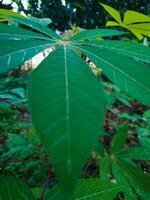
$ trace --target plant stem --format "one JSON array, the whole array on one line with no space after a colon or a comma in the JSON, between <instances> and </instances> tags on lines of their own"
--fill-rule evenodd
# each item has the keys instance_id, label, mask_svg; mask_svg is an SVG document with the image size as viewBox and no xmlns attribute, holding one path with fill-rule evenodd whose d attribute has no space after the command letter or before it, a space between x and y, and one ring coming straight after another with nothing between
<instances>
[{"instance_id":1,"label":"plant stem","mask_svg":"<svg viewBox=\"0 0 150 200\"><path fill-rule=\"evenodd\" d=\"M51 177L52 168L51 165L47 175L45 182L43 186L43 188L40 198L40 200L44 200L44 196L47 188L50 177Z\"/></svg>"}]
</instances>

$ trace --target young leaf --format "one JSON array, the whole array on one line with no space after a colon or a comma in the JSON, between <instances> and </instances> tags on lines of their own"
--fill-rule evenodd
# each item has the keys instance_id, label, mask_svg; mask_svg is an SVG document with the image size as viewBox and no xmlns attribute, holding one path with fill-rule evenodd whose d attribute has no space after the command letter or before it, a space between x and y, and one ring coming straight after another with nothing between
<instances>
[{"instance_id":1,"label":"young leaf","mask_svg":"<svg viewBox=\"0 0 150 200\"><path fill-rule=\"evenodd\" d=\"M100 3L100 5L102 5L107 12L119 23L122 23L122 20L119 12L115 9L105 4Z\"/></svg>"},{"instance_id":2,"label":"young leaf","mask_svg":"<svg viewBox=\"0 0 150 200\"><path fill-rule=\"evenodd\" d=\"M107 22L106 26L119 26L124 28L130 31L140 40L142 40L144 36L143 35L150 37L150 27L148 22L150 22L150 17L145 15L144 14L129 10L125 12L124 19L122 22L119 12L115 9L107 5L103 4L101 4L104 8L117 22L115 22L111 21Z\"/></svg>"},{"instance_id":3,"label":"young leaf","mask_svg":"<svg viewBox=\"0 0 150 200\"><path fill-rule=\"evenodd\" d=\"M112 173L118 185L123 185L124 187L122 188L124 188L123 192L126 198L124 199L129 200L137 200L137 196L135 192L129 182L127 178L126 177L125 175L124 177L124 170L122 170L122 169L118 167L117 163L114 161L112 161Z\"/></svg>"},{"instance_id":4,"label":"young leaf","mask_svg":"<svg viewBox=\"0 0 150 200\"><path fill-rule=\"evenodd\" d=\"M33 193L31 191L27 185L21 181L16 178L12 177L4 176L0 176L0 199L3 200L35 200Z\"/></svg>"},{"instance_id":5,"label":"young leaf","mask_svg":"<svg viewBox=\"0 0 150 200\"><path fill-rule=\"evenodd\" d=\"M116 152L117 152L122 149L125 142L128 136L128 127L126 126L122 127L121 127L115 135L112 140L111 145L111 152L115 153Z\"/></svg>"},{"instance_id":6,"label":"young leaf","mask_svg":"<svg viewBox=\"0 0 150 200\"><path fill-rule=\"evenodd\" d=\"M122 159L117 159L117 163L120 168L122 168L123 171L124 169L124 174L127 178L130 183L133 187L134 188L135 188L137 193L144 199L149 199L150 197L150 187L149 189L150 181L150 177L142 172L142 171L129 162L126 161Z\"/></svg>"},{"instance_id":7,"label":"young leaf","mask_svg":"<svg viewBox=\"0 0 150 200\"><path fill-rule=\"evenodd\" d=\"M150 160L150 150L146 148L142 147L133 147L135 148L131 148L125 149L119 152L119 154L118 154L120 158L127 160L133 159L138 160Z\"/></svg>"},{"instance_id":8,"label":"young leaf","mask_svg":"<svg viewBox=\"0 0 150 200\"><path fill-rule=\"evenodd\" d=\"M60 47L50 54L31 75L29 82L29 96L31 107L33 121L36 131L40 135L49 155L51 156L55 171L59 178L65 191L65 195L71 195L76 178L79 176L84 160L89 153L100 133L104 117L105 104L103 87L91 71L86 63L65 45Z\"/></svg>"}]
</instances>

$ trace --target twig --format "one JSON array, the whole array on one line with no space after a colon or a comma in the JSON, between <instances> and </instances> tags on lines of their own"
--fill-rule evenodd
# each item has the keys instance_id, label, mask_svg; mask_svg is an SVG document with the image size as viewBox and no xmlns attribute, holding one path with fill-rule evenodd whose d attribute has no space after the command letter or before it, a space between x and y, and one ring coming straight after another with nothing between
<instances>
[{"instance_id":1,"label":"twig","mask_svg":"<svg viewBox=\"0 0 150 200\"><path fill-rule=\"evenodd\" d=\"M24 112L29 110L25 109L27 108L22 108L22 107L12 102L6 98L0 98L0 102L4 102L9 104L13 106L13 107L18 109Z\"/></svg>"},{"instance_id":2,"label":"twig","mask_svg":"<svg viewBox=\"0 0 150 200\"><path fill-rule=\"evenodd\" d=\"M46 180L43 186L43 189L41 193L40 200L44 200L44 196L48 185L49 179L50 179L52 170L52 166L51 165L47 175Z\"/></svg>"},{"instance_id":3,"label":"twig","mask_svg":"<svg viewBox=\"0 0 150 200\"><path fill-rule=\"evenodd\" d=\"M0 163L17 163L18 162L23 163L28 162L41 161L39 160L44 161L46 161L50 159L47 157L43 157L35 160L31 159L19 160L15 159L17 160L13 159L14 160L0 160Z\"/></svg>"}]
</instances>

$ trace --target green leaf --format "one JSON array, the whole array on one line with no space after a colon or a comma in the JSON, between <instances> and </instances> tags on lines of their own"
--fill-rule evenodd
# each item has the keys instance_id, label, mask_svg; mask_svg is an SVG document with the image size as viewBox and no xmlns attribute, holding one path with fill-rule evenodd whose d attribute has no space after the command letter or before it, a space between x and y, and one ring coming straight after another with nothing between
<instances>
[{"instance_id":1,"label":"green leaf","mask_svg":"<svg viewBox=\"0 0 150 200\"><path fill-rule=\"evenodd\" d=\"M30 15L28 15L28 18L37 23L43 26L47 26L53 21L49 18L40 18L34 17Z\"/></svg>"},{"instance_id":2,"label":"green leaf","mask_svg":"<svg viewBox=\"0 0 150 200\"><path fill-rule=\"evenodd\" d=\"M100 41L94 41L84 42L81 44L86 44L93 47L97 47L102 51L106 49L107 50L111 50L116 53L126 55L126 56L136 58L137 60L141 60L141 61L150 63L150 48L142 45L140 44L136 44L132 42L121 41L117 40L104 40Z\"/></svg>"},{"instance_id":3,"label":"green leaf","mask_svg":"<svg viewBox=\"0 0 150 200\"><path fill-rule=\"evenodd\" d=\"M129 10L125 12L123 23L122 21L119 12L115 9L107 5L103 4L101 4L104 8L117 22L111 21L107 22L106 26L119 26L124 28L130 31L140 40L142 40L144 36L143 35L150 37L150 26L148 22L150 22L150 17L145 15L144 14Z\"/></svg>"},{"instance_id":4,"label":"green leaf","mask_svg":"<svg viewBox=\"0 0 150 200\"><path fill-rule=\"evenodd\" d=\"M150 110L148 110L144 112L143 116L145 119L149 119L150 117Z\"/></svg>"},{"instance_id":5,"label":"green leaf","mask_svg":"<svg viewBox=\"0 0 150 200\"><path fill-rule=\"evenodd\" d=\"M150 86L149 82L150 72L150 68L147 66L143 64L139 63L133 59L123 55L119 54L116 53L110 50L103 49L103 51L102 52L100 48L86 45L77 45L73 47L75 47L81 51L89 58L93 61L96 66L102 69L104 74L111 80L123 91L129 94L133 97L144 103L149 105L150 101Z\"/></svg>"},{"instance_id":6,"label":"green leaf","mask_svg":"<svg viewBox=\"0 0 150 200\"><path fill-rule=\"evenodd\" d=\"M21 181L16 178L12 177L4 176L0 176L0 199L3 200L35 200L33 193L31 191L27 185Z\"/></svg>"},{"instance_id":7,"label":"green leaf","mask_svg":"<svg viewBox=\"0 0 150 200\"><path fill-rule=\"evenodd\" d=\"M75 193L73 199L74 200L80 200L84 199L89 200L102 200L106 199L109 200L113 200L121 190L121 187L116 184L113 184L101 181L98 179L84 179L79 181L75 189ZM60 189L59 185L55 187L46 195L45 200L63 200L63 197L60 191Z\"/></svg>"},{"instance_id":8,"label":"green leaf","mask_svg":"<svg viewBox=\"0 0 150 200\"><path fill-rule=\"evenodd\" d=\"M107 12L119 23L122 23L122 20L119 12L115 9L105 4L100 3L100 5L102 5Z\"/></svg>"},{"instance_id":9,"label":"green leaf","mask_svg":"<svg viewBox=\"0 0 150 200\"><path fill-rule=\"evenodd\" d=\"M150 181L150 176L149 176L145 174L139 169L137 168L132 164L122 159L117 159L117 163L120 168L122 168L123 171L124 169L124 174L130 183L133 187L134 189L135 187L136 193L137 193L144 199L149 199L150 197L150 187L149 189Z\"/></svg>"},{"instance_id":10,"label":"green leaf","mask_svg":"<svg viewBox=\"0 0 150 200\"><path fill-rule=\"evenodd\" d=\"M4 40L2 41L1 42L1 46L3 47L3 51L0 52L0 64L1 62L0 70L0 74L1 74L10 70L11 70L19 65L24 63L27 60L31 58L38 53L50 47L53 43L46 41L36 40L29 40L20 42L19 40Z\"/></svg>"},{"instance_id":11,"label":"green leaf","mask_svg":"<svg viewBox=\"0 0 150 200\"><path fill-rule=\"evenodd\" d=\"M36 20L30 20L32 19L23 16L18 13L13 12L5 9L0 9L0 16L3 16L12 20L20 24L22 24L35 30L39 31L39 32L49 36L53 38L54 40L59 38L59 36L54 32L50 29L44 25L44 26L36 22L34 21Z\"/></svg>"},{"instance_id":12,"label":"green leaf","mask_svg":"<svg viewBox=\"0 0 150 200\"><path fill-rule=\"evenodd\" d=\"M111 145L111 152L115 153L116 152L117 152L122 149L125 142L128 136L128 127L126 126L122 126L124 127L119 128L118 132L115 134L112 140Z\"/></svg>"},{"instance_id":13,"label":"green leaf","mask_svg":"<svg viewBox=\"0 0 150 200\"><path fill-rule=\"evenodd\" d=\"M59 178L65 191L65 195L71 195L68 193L72 193L73 188L76 178L79 176L84 160L88 155L91 149L99 136L104 118L105 102L103 88L98 80L91 71L86 63L72 51L70 50L64 45L64 47L60 47L49 55L31 75L29 82L29 96L31 107L33 121L36 131L40 135L43 142L44 143L48 153L52 159L55 171Z\"/></svg>"},{"instance_id":14,"label":"green leaf","mask_svg":"<svg viewBox=\"0 0 150 200\"><path fill-rule=\"evenodd\" d=\"M150 138L148 137L143 137L139 138L140 143L144 148L149 150L150 152Z\"/></svg>"},{"instance_id":15,"label":"green leaf","mask_svg":"<svg viewBox=\"0 0 150 200\"><path fill-rule=\"evenodd\" d=\"M125 149L119 152L118 154L121 159L129 160L133 159L138 160L150 160L150 150L142 147L135 147L131 148Z\"/></svg>"},{"instance_id":16,"label":"green leaf","mask_svg":"<svg viewBox=\"0 0 150 200\"><path fill-rule=\"evenodd\" d=\"M35 39L46 39L44 40L49 39L50 41L50 38L46 36L30 31L28 31L25 29L11 25L8 25L0 23L0 40L9 39L9 40L12 39L32 39L30 38Z\"/></svg>"},{"instance_id":17,"label":"green leaf","mask_svg":"<svg viewBox=\"0 0 150 200\"><path fill-rule=\"evenodd\" d=\"M111 29L91 29L89 30L84 30L75 35L71 38L71 41L84 40L90 40L100 37L104 37L117 36L125 34L127 34L127 32L119 31Z\"/></svg>"},{"instance_id":18,"label":"green leaf","mask_svg":"<svg viewBox=\"0 0 150 200\"><path fill-rule=\"evenodd\" d=\"M146 128L137 128L136 133L140 136L146 136L150 135L150 129Z\"/></svg>"},{"instance_id":19,"label":"green leaf","mask_svg":"<svg viewBox=\"0 0 150 200\"><path fill-rule=\"evenodd\" d=\"M111 161L109 157L103 157L100 161L100 180L108 182L110 181L110 171Z\"/></svg>"},{"instance_id":20,"label":"green leaf","mask_svg":"<svg viewBox=\"0 0 150 200\"><path fill-rule=\"evenodd\" d=\"M126 11L125 13L123 22L126 24L136 23L145 22L150 22L150 17L138 12L130 10Z\"/></svg>"},{"instance_id":21,"label":"green leaf","mask_svg":"<svg viewBox=\"0 0 150 200\"><path fill-rule=\"evenodd\" d=\"M124 170L122 170L122 169L118 167L117 163L114 160L112 163L112 173L118 185L123 185L124 187L123 193L124 193L126 198L124 199L129 200L137 200L137 197L134 190L133 189L128 180L124 175Z\"/></svg>"}]
</instances>

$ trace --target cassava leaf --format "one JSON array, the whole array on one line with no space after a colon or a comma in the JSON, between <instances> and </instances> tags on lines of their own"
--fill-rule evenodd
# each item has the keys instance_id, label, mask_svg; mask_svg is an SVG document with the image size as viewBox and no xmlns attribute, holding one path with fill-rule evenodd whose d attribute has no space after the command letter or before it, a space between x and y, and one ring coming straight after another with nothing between
<instances>
[{"instance_id":1,"label":"cassava leaf","mask_svg":"<svg viewBox=\"0 0 150 200\"><path fill-rule=\"evenodd\" d=\"M0 40L6 39L10 40L11 39L17 40L18 39L42 39L44 40L49 39L50 41L50 38L46 36L30 31L27 30L22 28L11 25L4 24L0 23Z\"/></svg>"},{"instance_id":2,"label":"cassava leaf","mask_svg":"<svg viewBox=\"0 0 150 200\"><path fill-rule=\"evenodd\" d=\"M72 200L93 200L102 200L106 199L109 200L113 200L122 189L119 185L115 184L113 184L101 181L98 179L84 179L79 181L75 189L75 193L73 198ZM62 194L61 194L59 185L55 187L46 195L45 200L62 200L63 198Z\"/></svg>"},{"instance_id":3,"label":"cassava leaf","mask_svg":"<svg viewBox=\"0 0 150 200\"><path fill-rule=\"evenodd\" d=\"M133 159L138 160L150 160L150 150L146 148L142 147L135 147L131 148L125 149L121 151L120 151L118 155L119 155L120 158L127 160Z\"/></svg>"},{"instance_id":4,"label":"cassava leaf","mask_svg":"<svg viewBox=\"0 0 150 200\"><path fill-rule=\"evenodd\" d=\"M83 60L70 50L65 45L59 48L50 54L31 75L29 82L29 97L33 121L36 131L40 135L49 155L51 156L55 171L61 181L67 200L67 195L71 195L75 181L80 174L84 159L88 156L89 152L99 136L104 117L105 103L103 89L100 83ZM36 95L34 91L38 91Z\"/></svg>"},{"instance_id":5,"label":"cassava leaf","mask_svg":"<svg viewBox=\"0 0 150 200\"><path fill-rule=\"evenodd\" d=\"M50 47L53 43L49 42L51 41L33 40L21 41L21 42L18 40L3 40L2 42L1 40L1 45L3 48L2 52L1 50L0 53L0 64L1 62L0 70L0 74L1 74L8 71L13 69L19 65L24 63L27 60L31 58L38 53Z\"/></svg>"},{"instance_id":6,"label":"cassava leaf","mask_svg":"<svg viewBox=\"0 0 150 200\"><path fill-rule=\"evenodd\" d=\"M149 105L150 101L150 87L149 80L150 72L150 68L147 66L138 62L133 59L123 55L118 54L110 50L103 49L103 51L97 47L90 46L86 45L74 45L74 48L76 48L83 52L86 56L92 60L97 67L102 69L104 74L111 80L123 91L129 94L133 97L144 103Z\"/></svg>"},{"instance_id":7,"label":"cassava leaf","mask_svg":"<svg viewBox=\"0 0 150 200\"><path fill-rule=\"evenodd\" d=\"M115 135L112 140L111 145L111 152L113 153L117 152L122 149L125 142L128 136L128 127L126 126L122 127L121 127Z\"/></svg>"},{"instance_id":8,"label":"cassava leaf","mask_svg":"<svg viewBox=\"0 0 150 200\"><path fill-rule=\"evenodd\" d=\"M131 42L122 41L116 40L101 40L103 41L98 41L80 42L80 44L86 45L94 47L99 47L100 50L103 51L103 49L110 50L119 54L122 54L126 56L136 58L138 60L145 62L150 63L150 48L142 45L140 44L135 44Z\"/></svg>"},{"instance_id":9,"label":"cassava leaf","mask_svg":"<svg viewBox=\"0 0 150 200\"><path fill-rule=\"evenodd\" d=\"M118 11L115 9L105 4L101 4L104 8L117 22L111 21L107 22L106 26L119 26L124 28L130 31L140 40L142 40L144 36L143 35L150 37L150 26L148 22L150 22L150 17L145 15L141 13L139 13L135 11L129 10L125 12L123 22Z\"/></svg>"},{"instance_id":10,"label":"cassava leaf","mask_svg":"<svg viewBox=\"0 0 150 200\"><path fill-rule=\"evenodd\" d=\"M0 176L0 199L3 200L35 200L33 193L31 191L27 185L21 181L16 178L12 177L4 176Z\"/></svg>"},{"instance_id":11,"label":"cassava leaf","mask_svg":"<svg viewBox=\"0 0 150 200\"><path fill-rule=\"evenodd\" d=\"M150 22L150 17L138 12L130 10L126 11L125 13L123 22L126 24L138 23L143 22Z\"/></svg>"},{"instance_id":12,"label":"cassava leaf","mask_svg":"<svg viewBox=\"0 0 150 200\"><path fill-rule=\"evenodd\" d=\"M90 40L100 37L104 37L117 36L125 34L127 34L127 32L120 31L111 29L91 29L89 30L84 30L75 35L71 38L71 41L82 40Z\"/></svg>"},{"instance_id":13,"label":"cassava leaf","mask_svg":"<svg viewBox=\"0 0 150 200\"><path fill-rule=\"evenodd\" d=\"M124 172L124 176L127 178L129 182L136 191L136 193L144 199L149 199L150 197L150 187L149 189L150 181L150 176L149 176L144 173L139 169L129 162L126 161L122 159L117 159L117 163L118 167L122 169Z\"/></svg>"},{"instance_id":14,"label":"cassava leaf","mask_svg":"<svg viewBox=\"0 0 150 200\"><path fill-rule=\"evenodd\" d=\"M100 3L101 7L102 5L106 11L119 23L123 22L122 21L120 14L117 10L105 4Z\"/></svg>"},{"instance_id":15,"label":"cassava leaf","mask_svg":"<svg viewBox=\"0 0 150 200\"><path fill-rule=\"evenodd\" d=\"M15 13L15 12L4 9L0 9L0 16L5 17L14 21L20 24L22 24L35 30L39 31L39 32L49 36L54 39L54 40L59 38L59 36L54 32L50 29L44 25L44 26L40 24L29 18L23 16L18 13Z\"/></svg>"}]
</instances>

